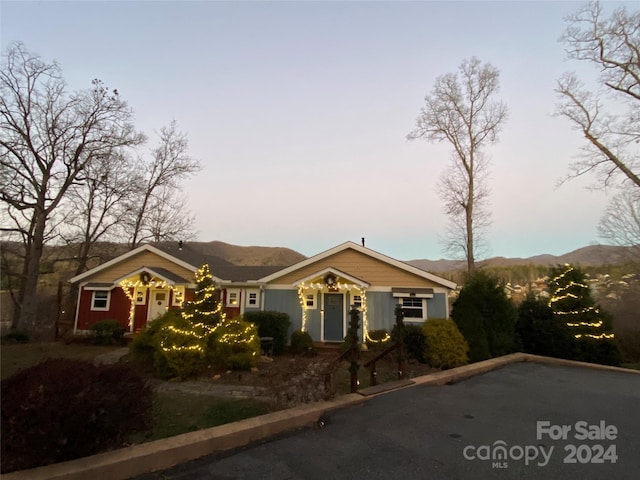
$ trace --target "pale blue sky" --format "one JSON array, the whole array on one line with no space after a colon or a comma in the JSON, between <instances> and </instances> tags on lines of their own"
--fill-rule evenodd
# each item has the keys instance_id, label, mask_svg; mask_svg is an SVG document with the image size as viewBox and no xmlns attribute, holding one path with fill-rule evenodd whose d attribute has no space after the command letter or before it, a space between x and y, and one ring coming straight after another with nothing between
<instances>
[{"instance_id":1,"label":"pale blue sky","mask_svg":"<svg viewBox=\"0 0 640 480\"><path fill-rule=\"evenodd\" d=\"M435 185L449 158L449 146L405 140L437 76L455 71L463 59L475 56L501 70L501 96L511 111L498 145L490 149L493 225L487 234L492 256L524 257L543 253L562 254L597 241L596 225L606 203L605 193L586 190L592 178L555 187L583 143L565 119L552 117L556 100L554 84L563 71L585 68L564 61L563 46L557 41L564 28L563 18L585 2L182 2L148 1L21 2L0 1L2 51L11 41L22 41L30 51L60 63L71 89L87 88L94 77L104 81L134 107L137 127L150 135L173 119L189 135L191 155L201 160L205 169L185 184L201 241L217 240L240 245L286 246L309 256L348 240L367 239L367 246L402 260L443 257L439 236L447 225Z\"/></svg>"}]
</instances>

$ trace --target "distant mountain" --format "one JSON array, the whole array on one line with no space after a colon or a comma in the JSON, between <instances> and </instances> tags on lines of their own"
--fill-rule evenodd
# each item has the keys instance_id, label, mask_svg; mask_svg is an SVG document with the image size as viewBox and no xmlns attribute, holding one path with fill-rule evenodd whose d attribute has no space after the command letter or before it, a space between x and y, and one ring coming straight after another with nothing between
<instances>
[{"instance_id":1,"label":"distant mountain","mask_svg":"<svg viewBox=\"0 0 640 480\"><path fill-rule=\"evenodd\" d=\"M526 258L515 258L495 257L476 263L480 267L506 267L516 265L532 265L551 266L568 263L581 266L615 265L624 263L628 260L633 247L623 247L604 245L592 245L558 256L544 254ZM406 262L412 265L425 270L436 273L440 272L451 272L465 268L465 262L445 259L437 260L417 259Z\"/></svg>"},{"instance_id":2,"label":"distant mountain","mask_svg":"<svg viewBox=\"0 0 640 480\"><path fill-rule=\"evenodd\" d=\"M291 249L282 247L244 246L233 245L219 241L213 241L209 242L185 242L185 246L197 251L204 256L221 258L232 264L239 266L288 266L305 259L305 256ZM178 249L178 242L161 242L163 246L175 245Z\"/></svg>"}]
</instances>

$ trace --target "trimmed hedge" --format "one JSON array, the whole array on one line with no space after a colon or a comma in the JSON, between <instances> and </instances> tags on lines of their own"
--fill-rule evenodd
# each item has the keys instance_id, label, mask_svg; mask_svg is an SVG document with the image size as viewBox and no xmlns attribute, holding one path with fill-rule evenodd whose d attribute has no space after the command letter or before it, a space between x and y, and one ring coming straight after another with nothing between
<instances>
[{"instance_id":1,"label":"trimmed hedge","mask_svg":"<svg viewBox=\"0 0 640 480\"><path fill-rule=\"evenodd\" d=\"M283 353L287 344L288 334L288 330L291 324L289 315L285 313L276 311L252 311L243 313L243 319L248 322L255 324L258 330L259 337L273 337L273 354L276 355Z\"/></svg>"},{"instance_id":2,"label":"trimmed hedge","mask_svg":"<svg viewBox=\"0 0 640 480\"><path fill-rule=\"evenodd\" d=\"M468 364L468 355L469 347L466 341L454 322L449 319L430 319L423 323L422 330L425 338L424 351L425 362L436 368L448 369L457 367Z\"/></svg>"},{"instance_id":3,"label":"trimmed hedge","mask_svg":"<svg viewBox=\"0 0 640 480\"><path fill-rule=\"evenodd\" d=\"M2 382L1 414L2 422L1 451L1 469L2 473L56 463L90 455L123 446L132 432L148 429L152 416L152 391L143 378L128 366L123 364L97 366L85 361L59 358L47 360L33 367L23 370Z\"/></svg>"}]
</instances>

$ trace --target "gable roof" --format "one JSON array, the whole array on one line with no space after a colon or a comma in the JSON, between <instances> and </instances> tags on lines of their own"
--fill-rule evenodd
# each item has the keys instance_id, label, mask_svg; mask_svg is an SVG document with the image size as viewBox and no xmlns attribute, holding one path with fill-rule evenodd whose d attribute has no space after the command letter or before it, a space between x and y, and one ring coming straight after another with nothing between
<instances>
[{"instance_id":1,"label":"gable roof","mask_svg":"<svg viewBox=\"0 0 640 480\"><path fill-rule=\"evenodd\" d=\"M75 283L88 278L104 270L146 251L166 259L195 273L203 264L208 264L215 281L222 282L233 282L256 281L260 278L273 273L282 269L282 266L241 266L235 265L218 256L203 254L192 248L188 244L184 244L180 247L173 243L169 245L165 243L156 245L146 244L116 257L96 267L74 277L69 280L70 283ZM165 279L183 284L185 280L180 277L173 279L171 275L175 275L166 270L151 266L137 268L134 273L139 273L144 268L151 269Z\"/></svg>"},{"instance_id":2,"label":"gable roof","mask_svg":"<svg viewBox=\"0 0 640 480\"><path fill-rule=\"evenodd\" d=\"M166 259L191 271L196 272L198 267L188 263L148 244L145 244L112 259L94 268L73 277L68 281L71 283L75 283L113 266L139 254L142 252L147 251Z\"/></svg>"},{"instance_id":3,"label":"gable roof","mask_svg":"<svg viewBox=\"0 0 640 480\"><path fill-rule=\"evenodd\" d=\"M260 279L261 282L271 282L302 268L332 256L347 249L351 249L375 259L393 266L407 272L431 281L450 289L456 289L456 283L437 276L419 268L385 255L353 242L349 241L344 243L283 269Z\"/></svg>"}]
</instances>

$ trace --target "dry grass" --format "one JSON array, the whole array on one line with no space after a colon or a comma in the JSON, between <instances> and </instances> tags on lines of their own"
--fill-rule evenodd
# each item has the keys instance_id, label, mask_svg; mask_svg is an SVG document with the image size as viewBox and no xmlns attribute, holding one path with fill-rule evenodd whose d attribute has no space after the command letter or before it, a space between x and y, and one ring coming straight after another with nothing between
<instances>
[{"instance_id":1,"label":"dry grass","mask_svg":"<svg viewBox=\"0 0 640 480\"><path fill-rule=\"evenodd\" d=\"M115 346L104 346L80 344L65 344L61 342L54 343L45 343L9 344L0 346L0 361L1 379L7 378L24 369L35 365L43 361L48 358L67 358L92 361L97 356L123 347Z\"/></svg>"}]
</instances>

